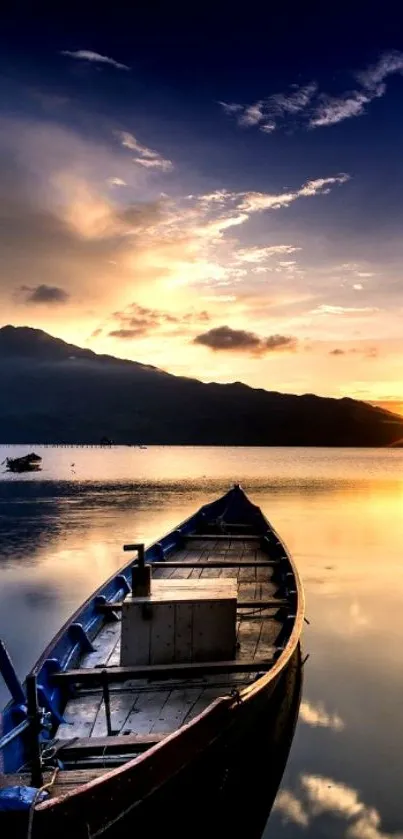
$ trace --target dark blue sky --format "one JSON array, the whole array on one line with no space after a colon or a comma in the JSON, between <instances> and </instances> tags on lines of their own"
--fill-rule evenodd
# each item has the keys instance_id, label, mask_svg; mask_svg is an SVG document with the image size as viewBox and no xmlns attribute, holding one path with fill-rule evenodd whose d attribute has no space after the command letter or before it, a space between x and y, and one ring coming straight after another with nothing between
<instances>
[{"instance_id":1,"label":"dark blue sky","mask_svg":"<svg viewBox=\"0 0 403 839\"><path fill-rule=\"evenodd\" d=\"M237 8L228 4L180 9L172 5L17 4L2 13L0 32L0 184L3 216L1 295L3 309L12 322L30 322L81 343L207 378L232 379L235 364L247 382L300 391L305 389L399 399L400 332L403 196L403 14L387 4L352 4L331 9L321 2L272 10L251 4ZM215 329L228 327L228 344L214 346ZM214 332L205 343L193 341L204 330ZM288 341L263 342L274 335Z\"/></svg>"}]
</instances>

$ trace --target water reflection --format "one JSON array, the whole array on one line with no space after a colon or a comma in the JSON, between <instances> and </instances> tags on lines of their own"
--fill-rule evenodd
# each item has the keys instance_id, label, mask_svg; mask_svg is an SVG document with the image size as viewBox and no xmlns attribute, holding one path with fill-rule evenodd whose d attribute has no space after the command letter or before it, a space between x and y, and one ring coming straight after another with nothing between
<instances>
[{"instance_id":1,"label":"water reflection","mask_svg":"<svg viewBox=\"0 0 403 839\"><path fill-rule=\"evenodd\" d=\"M346 837L346 839L401 839L403 833L387 832L383 829L381 816L378 811L361 800L359 791L333 779L324 776L301 774L296 792L284 788L278 795L274 807L274 813L280 813L283 824L291 824L293 833L289 835L299 835L296 826L302 830L305 836L307 826L318 830L317 835Z\"/></svg>"},{"instance_id":2,"label":"water reflection","mask_svg":"<svg viewBox=\"0 0 403 839\"><path fill-rule=\"evenodd\" d=\"M319 702L315 704L306 699L301 702L299 713L300 720L304 723L317 727L322 727L329 728L335 731L340 731L345 728L345 724L341 718L336 712L330 713L326 710L323 703Z\"/></svg>"},{"instance_id":3,"label":"water reflection","mask_svg":"<svg viewBox=\"0 0 403 839\"><path fill-rule=\"evenodd\" d=\"M92 590L124 562L121 546L126 541L152 541L192 513L195 509L238 480L267 514L292 551L304 581L310 625L305 629L304 647L310 656L305 666L304 693L298 726L281 791L265 833L266 839L290 839L302 833L308 839L337 836L352 839L402 839L403 807L400 785L403 749L403 450L181 449L157 447L143 451L132 449L37 449L44 459L44 472L27 476L0 476L0 629L22 676L63 621ZM12 455L10 449L0 452L0 460ZM0 702L6 698L0 686Z\"/></svg>"}]
</instances>

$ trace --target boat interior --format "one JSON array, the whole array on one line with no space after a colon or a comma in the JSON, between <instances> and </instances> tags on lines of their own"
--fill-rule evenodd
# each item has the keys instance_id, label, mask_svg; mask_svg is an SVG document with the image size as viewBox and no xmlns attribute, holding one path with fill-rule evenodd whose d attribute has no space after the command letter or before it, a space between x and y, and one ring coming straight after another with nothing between
<instances>
[{"instance_id":1,"label":"boat interior","mask_svg":"<svg viewBox=\"0 0 403 839\"><path fill-rule=\"evenodd\" d=\"M251 509L241 517L239 504L229 506L217 517L212 510L175 532L175 540L155 554L151 563L151 591L143 592L144 574L149 566L143 564L143 545L124 546L132 553L132 586L130 582L130 565L112 597L98 594L96 602L98 621L94 635L86 633L81 622L72 623L77 634L76 655L69 660L69 666L59 667L49 678L59 697L59 722L53 725L50 740L42 742L43 784L49 783L48 793L53 797L60 796L145 752L194 719L219 697L230 694L241 696L244 689L269 672L284 650L291 633L296 611L295 580L285 548L260 511L248 502ZM31 783L27 767L0 776L0 786ZM180 603L182 611L173 609L173 601Z\"/></svg>"}]
</instances>

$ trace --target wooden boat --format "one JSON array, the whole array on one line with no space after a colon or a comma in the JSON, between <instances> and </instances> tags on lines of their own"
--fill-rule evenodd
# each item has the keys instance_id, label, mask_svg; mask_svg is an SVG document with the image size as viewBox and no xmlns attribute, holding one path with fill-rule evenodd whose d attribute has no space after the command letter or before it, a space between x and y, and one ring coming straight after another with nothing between
<instances>
[{"instance_id":1,"label":"wooden boat","mask_svg":"<svg viewBox=\"0 0 403 839\"><path fill-rule=\"evenodd\" d=\"M21 686L3 645L0 651L0 669L13 697L3 712L0 745L0 835L36 839L138 836L143 829L148 837L183 836L260 837L284 769L298 711L301 681L300 639L305 601L298 573L283 543L257 506L253 505L238 485L222 497L204 507L144 552L143 545L124 546L137 556L95 592L62 628ZM164 608L173 609L174 597L160 605L164 594L189 587L188 623L176 603L175 619L167 622ZM170 663L121 663L128 651L139 661L162 643ZM221 648L227 644L228 615L233 615L236 638L231 657L222 658ZM142 616L135 635L127 632L130 620ZM235 595L228 598L221 594L235 585ZM202 599L208 588L218 596ZM187 633L191 625L193 634L189 648ZM152 568L151 595L148 587Z\"/></svg>"},{"instance_id":2,"label":"wooden boat","mask_svg":"<svg viewBox=\"0 0 403 839\"><path fill-rule=\"evenodd\" d=\"M6 467L8 471L15 472L40 471L41 465L42 457L32 452L24 456L16 458L6 458Z\"/></svg>"}]
</instances>

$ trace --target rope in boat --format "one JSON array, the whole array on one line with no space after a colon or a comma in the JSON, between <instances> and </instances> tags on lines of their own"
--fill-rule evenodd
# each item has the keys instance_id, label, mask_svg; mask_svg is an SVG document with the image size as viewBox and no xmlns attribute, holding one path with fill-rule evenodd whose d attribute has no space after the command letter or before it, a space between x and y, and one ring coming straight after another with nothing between
<instances>
[{"instance_id":1,"label":"rope in boat","mask_svg":"<svg viewBox=\"0 0 403 839\"><path fill-rule=\"evenodd\" d=\"M46 743L45 747L42 751L42 759L44 763L48 763L57 757L58 753L67 747L72 745L79 740L78 735L70 739L55 739L49 743Z\"/></svg>"},{"instance_id":2,"label":"rope in boat","mask_svg":"<svg viewBox=\"0 0 403 839\"><path fill-rule=\"evenodd\" d=\"M53 786L55 782L57 775L59 771L59 767L57 766L54 771L51 780L45 784L40 788L36 791L34 798L30 807L29 813L27 835L27 839L31 839L32 835L32 830L35 807L39 797L42 792L50 790Z\"/></svg>"}]
</instances>

